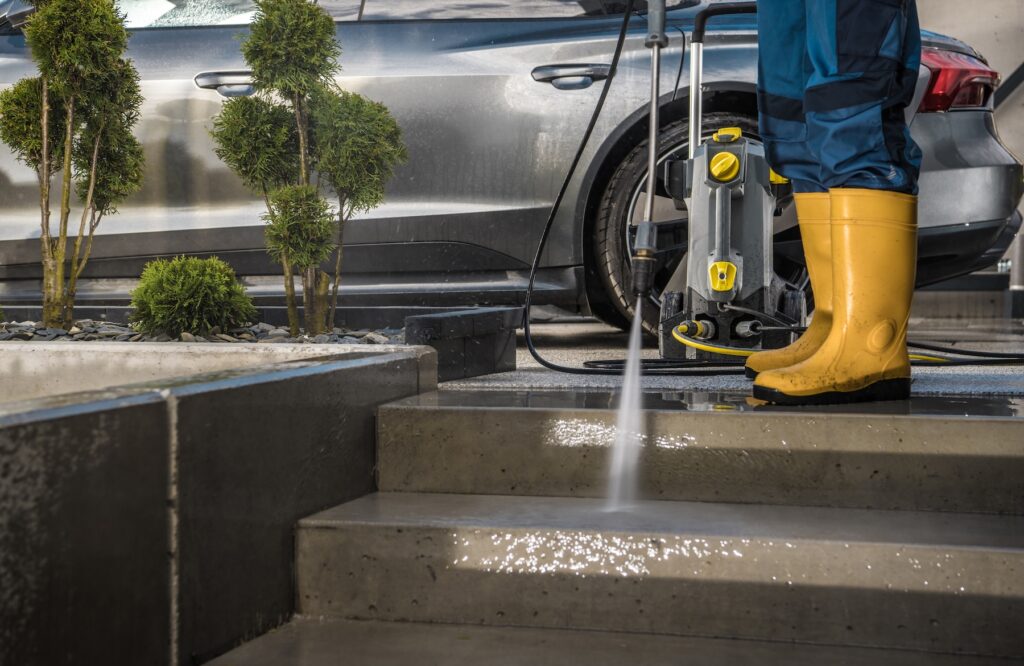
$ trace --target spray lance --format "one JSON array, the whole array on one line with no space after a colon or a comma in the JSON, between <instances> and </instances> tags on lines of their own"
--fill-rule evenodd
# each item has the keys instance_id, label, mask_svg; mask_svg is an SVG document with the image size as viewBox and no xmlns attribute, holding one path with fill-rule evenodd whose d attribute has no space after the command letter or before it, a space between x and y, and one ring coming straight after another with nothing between
<instances>
[{"instance_id":1,"label":"spray lance","mask_svg":"<svg viewBox=\"0 0 1024 666\"><path fill-rule=\"evenodd\" d=\"M653 221L655 197L657 185L659 122L661 51L669 42L666 32L666 0L648 0L648 29L645 44L651 51L651 89L649 115L647 195L643 220L638 226L632 259L632 279L634 296L644 300L653 289L654 274L656 269L657 228Z\"/></svg>"}]
</instances>

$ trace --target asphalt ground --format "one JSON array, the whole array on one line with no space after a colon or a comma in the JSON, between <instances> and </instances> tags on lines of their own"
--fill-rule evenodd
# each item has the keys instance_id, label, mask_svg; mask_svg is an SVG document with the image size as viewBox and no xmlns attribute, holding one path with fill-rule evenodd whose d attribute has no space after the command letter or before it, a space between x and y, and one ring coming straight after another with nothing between
<instances>
[{"instance_id":1,"label":"asphalt ground","mask_svg":"<svg viewBox=\"0 0 1024 666\"><path fill-rule=\"evenodd\" d=\"M534 343L544 358L557 364L579 367L586 361L625 358L627 333L590 319L574 319L532 325ZM1024 353L1024 320L987 319L967 320L916 319L911 321L911 340L984 351ZM913 394L921 396L1024 396L1024 366L990 367L914 368ZM572 375L543 368L531 357L520 330L518 343L516 371L444 383L443 390L606 390L619 388L622 380L616 376ZM643 389L654 391L690 391L724 393L744 393L750 391L751 382L743 376L649 377L643 377ZM644 350L644 358L659 358L656 344L651 340Z\"/></svg>"}]
</instances>

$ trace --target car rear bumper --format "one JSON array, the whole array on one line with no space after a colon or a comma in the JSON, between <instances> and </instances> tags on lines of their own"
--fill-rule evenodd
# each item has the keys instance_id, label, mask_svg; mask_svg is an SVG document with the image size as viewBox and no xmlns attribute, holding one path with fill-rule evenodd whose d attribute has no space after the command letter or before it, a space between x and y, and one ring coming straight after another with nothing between
<instances>
[{"instance_id":1,"label":"car rear bumper","mask_svg":"<svg viewBox=\"0 0 1024 666\"><path fill-rule=\"evenodd\" d=\"M989 110L920 114L913 120L912 133L925 153L920 184L918 286L923 286L965 274L994 264L1006 251L1021 225L1021 214L1016 210L1024 193L1024 169L1019 161L1000 141L993 116Z\"/></svg>"}]
</instances>

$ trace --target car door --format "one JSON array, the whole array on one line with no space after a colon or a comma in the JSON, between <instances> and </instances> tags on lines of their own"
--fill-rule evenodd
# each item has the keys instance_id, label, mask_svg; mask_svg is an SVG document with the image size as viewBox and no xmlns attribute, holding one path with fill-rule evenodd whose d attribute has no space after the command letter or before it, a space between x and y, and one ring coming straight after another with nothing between
<instances>
[{"instance_id":1,"label":"car door","mask_svg":"<svg viewBox=\"0 0 1024 666\"><path fill-rule=\"evenodd\" d=\"M622 18L622 2L585 0L366 0L360 22L338 26L343 52L341 85L387 105L403 128L410 161L396 172L384 206L353 221L346 231L346 259L349 273L382 273L378 280L395 279L395 272L445 272L446 279L432 281L431 289L458 289L459 281L472 281L486 273L522 270L531 262L543 225L599 96L608 72ZM598 141L639 106L649 91L648 53L643 44L647 21L637 16L633 24L613 94L594 140ZM672 47L664 52L663 91L673 91L682 58L682 34L674 33ZM549 263L565 266L580 262L567 241ZM563 212L572 217L571 204Z\"/></svg>"}]
</instances>

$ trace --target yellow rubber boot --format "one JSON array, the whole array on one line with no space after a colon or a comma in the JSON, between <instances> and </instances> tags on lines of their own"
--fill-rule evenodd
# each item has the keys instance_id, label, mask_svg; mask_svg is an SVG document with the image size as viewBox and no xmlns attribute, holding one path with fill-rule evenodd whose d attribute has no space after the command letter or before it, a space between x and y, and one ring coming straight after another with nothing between
<instances>
[{"instance_id":1,"label":"yellow rubber boot","mask_svg":"<svg viewBox=\"0 0 1024 666\"><path fill-rule=\"evenodd\" d=\"M792 366L761 373L754 382L754 398L778 404L827 404L909 398L911 371L906 339L916 268L917 200L914 196L885 191L860 189L833 189L831 193L831 235L833 259L833 326L823 345L807 360Z\"/></svg>"},{"instance_id":2,"label":"yellow rubber boot","mask_svg":"<svg viewBox=\"0 0 1024 666\"><path fill-rule=\"evenodd\" d=\"M813 317L807 330L792 344L784 348L757 353L748 358L746 365L746 373L749 378L754 378L761 372L790 366L805 360L820 348L829 334L832 324L832 270L830 216L830 195L826 193L799 193L794 195L803 247L815 305Z\"/></svg>"}]
</instances>

